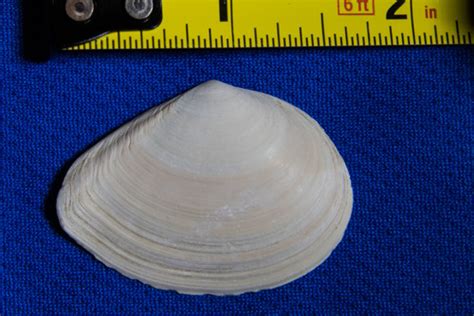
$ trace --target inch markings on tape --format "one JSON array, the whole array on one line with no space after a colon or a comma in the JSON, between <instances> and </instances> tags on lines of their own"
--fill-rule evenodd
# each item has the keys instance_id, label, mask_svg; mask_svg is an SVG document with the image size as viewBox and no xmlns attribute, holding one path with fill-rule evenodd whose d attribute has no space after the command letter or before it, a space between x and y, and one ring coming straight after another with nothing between
<instances>
[{"instance_id":1,"label":"inch markings on tape","mask_svg":"<svg viewBox=\"0 0 474 316\"><path fill-rule=\"evenodd\" d=\"M158 26L148 30L115 31L77 45L70 45L65 49L74 50L124 49L139 49L256 48L312 47L355 46L400 46L423 45L455 45L472 44L472 35L474 31L473 10L474 5L473 0L284 0L162 0L160 9L162 18ZM133 0L138 7L146 0Z\"/></svg>"}]
</instances>

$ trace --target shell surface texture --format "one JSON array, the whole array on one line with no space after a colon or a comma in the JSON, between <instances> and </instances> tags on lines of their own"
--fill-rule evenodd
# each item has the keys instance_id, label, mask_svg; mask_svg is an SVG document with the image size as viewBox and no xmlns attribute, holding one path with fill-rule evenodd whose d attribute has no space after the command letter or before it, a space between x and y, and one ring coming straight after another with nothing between
<instances>
[{"instance_id":1,"label":"shell surface texture","mask_svg":"<svg viewBox=\"0 0 474 316\"><path fill-rule=\"evenodd\" d=\"M161 105L151 109L112 133L78 158L68 171L57 199L58 216L63 229L76 241L106 265L133 279L137 279L156 288L174 290L181 293L227 295L273 288L289 282L307 273L323 262L341 240L350 218L352 207L352 192L348 170L334 145L319 125L305 113L284 101L265 94L234 87L217 81L209 81Z\"/></svg>"}]
</instances>

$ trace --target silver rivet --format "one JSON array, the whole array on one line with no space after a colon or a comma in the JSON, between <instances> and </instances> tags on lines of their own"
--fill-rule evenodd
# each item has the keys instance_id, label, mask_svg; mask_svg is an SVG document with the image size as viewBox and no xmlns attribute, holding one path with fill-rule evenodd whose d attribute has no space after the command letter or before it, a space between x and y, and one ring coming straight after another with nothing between
<instances>
[{"instance_id":1,"label":"silver rivet","mask_svg":"<svg viewBox=\"0 0 474 316\"><path fill-rule=\"evenodd\" d=\"M151 14L153 10L153 0L126 0L125 3L125 8L128 14L133 18L138 20L142 20L148 18Z\"/></svg>"},{"instance_id":2,"label":"silver rivet","mask_svg":"<svg viewBox=\"0 0 474 316\"><path fill-rule=\"evenodd\" d=\"M90 19L94 11L94 5L93 0L67 0L66 2L65 9L68 16L73 20L78 22L82 22L86 21Z\"/></svg>"}]
</instances>

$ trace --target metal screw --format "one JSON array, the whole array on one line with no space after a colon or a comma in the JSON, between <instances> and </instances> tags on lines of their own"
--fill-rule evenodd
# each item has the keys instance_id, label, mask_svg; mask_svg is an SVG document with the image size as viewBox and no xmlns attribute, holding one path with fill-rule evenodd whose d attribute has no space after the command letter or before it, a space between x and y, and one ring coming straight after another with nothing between
<instances>
[{"instance_id":1,"label":"metal screw","mask_svg":"<svg viewBox=\"0 0 474 316\"><path fill-rule=\"evenodd\" d=\"M149 17L151 14L153 10L153 0L126 0L125 3L125 8L128 14L133 18L139 20L143 20Z\"/></svg>"},{"instance_id":2,"label":"metal screw","mask_svg":"<svg viewBox=\"0 0 474 316\"><path fill-rule=\"evenodd\" d=\"M65 9L68 17L77 22L82 22L86 21L90 19L94 11L94 5L93 0L67 0L66 2Z\"/></svg>"}]
</instances>

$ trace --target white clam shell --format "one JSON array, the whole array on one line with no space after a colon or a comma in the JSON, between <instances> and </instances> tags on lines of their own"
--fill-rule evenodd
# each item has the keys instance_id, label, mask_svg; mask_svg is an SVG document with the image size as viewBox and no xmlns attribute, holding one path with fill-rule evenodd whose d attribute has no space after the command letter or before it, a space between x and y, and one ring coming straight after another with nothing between
<instances>
[{"instance_id":1,"label":"white clam shell","mask_svg":"<svg viewBox=\"0 0 474 316\"><path fill-rule=\"evenodd\" d=\"M349 220L352 207L352 191L348 172L334 145L315 121L296 107L269 95L233 87L216 81L209 81L160 106L153 108L114 132L85 153L72 165L65 179L57 201L58 216L65 231L99 260L129 277L162 289L171 289L183 293L225 295L272 288L289 282L305 274L320 264L340 242Z\"/></svg>"}]
</instances>

